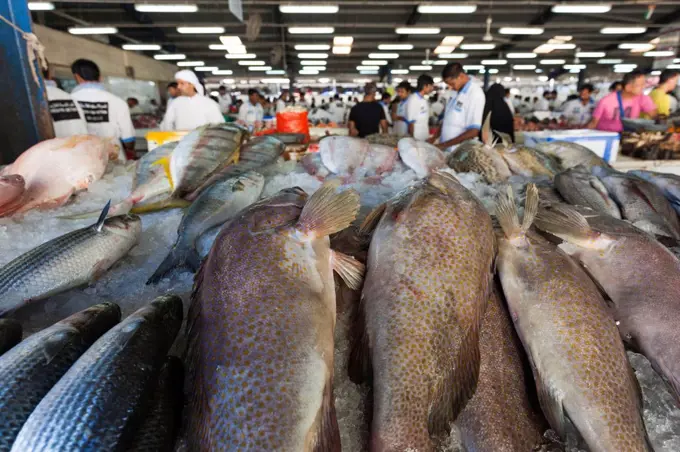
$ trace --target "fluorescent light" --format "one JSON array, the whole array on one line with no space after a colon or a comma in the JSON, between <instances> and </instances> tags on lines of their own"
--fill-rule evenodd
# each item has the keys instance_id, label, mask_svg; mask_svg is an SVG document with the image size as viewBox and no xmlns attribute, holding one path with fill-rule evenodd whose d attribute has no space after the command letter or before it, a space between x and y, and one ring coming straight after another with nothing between
<instances>
[{"instance_id":1,"label":"fluorescent light","mask_svg":"<svg viewBox=\"0 0 680 452\"><path fill-rule=\"evenodd\" d=\"M360 65L355 68L360 71L365 70L379 70L379 66L373 65Z\"/></svg>"},{"instance_id":2,"label":"fluorescent light","mask_svg":"<svg viewBox=\"0 0 680 452\"><path fill-rule=\"evenodd\" d=\"M490 59L488 60L482 60L481 63L483 65L503 65L507 64L507 60L503 59L499 59L495 60Z\"/></svg>"},{"instance_id":3,"label":"fluorescent light","mask_svg":"<svg viewBox=\"0 0 680 452\"><path fill-rule=\"evenodd\" d=\"M319 78L318 81L320 83L328 83L330 82L330 78Z\"/></svg>"},{"instance_id":4,"label":"fluorescent light","mask_svg":"<svg viewBox=\"0 0 680 452\"><path fill-rule=\"evenodd\" d=\"M326 66L327 62L328 61L322 60L301 60L300 63L303 66Z\"/></svg>"},{"instance_id":5,"label":"fluorescent light","mask_svg":"<svg viewBox=\"0 0 680 452\"><path fill-rule=\"evenodd\" d=\"M417 11L422 14L468 14L476 12L477 6L475 5L460 4L462 5L418 5Z\"/></svg>"},{"instance_id":6,"label":"fluorescent light","mask_svg":"<svg viewBox=\"0 0 680 452\"><path fill-rule=\"evenodd\" d=\"M187 67L204 66L205 63L202 61L181 61L177 63L177 66L183 67Z\"/></svg>"},{"instance_id":7,"label":"fluorescent light","mask_svg":"<svg viewBox=\"0 0 680 452\"><path fill-rule=\"evenodd\" d=\"M411 44L379 44L378 47L379 50L411 50L415 47Z\"/></svg>"},{"instance_id":8,"label":"fluorescent light","mask_svg":"<svg viewBox=\"0 0 680 452\"><path fill-rule=\"evenodd\" d=\"M462 36L446 36L446 37L442 39L440 45L445 46L452 46L456 47L463 41L464 37Z\"/></svg>"},{"instance_id":9,"label":"fluorescent light","mask_svg":"<svg viewBox=\"0 0 680 452\"><path fill-rule=\"evenodd\" d=\"M580 13L589 14L597 14L609 12L611 9L611 5L607 4L560 4L552 6L552 13L576 14Z\"/></svg>"},{"instance_id":10,"label":"fluorescent light","mask_svg":"<svg viewBox=\"0 0 680 452\"><path fill-rule=\"evenodd\" d=\"M284 70L270 70L266 72L268 76L269 75L285 75L286 71Z\"/></svg>"},{"instance_id":11,"label":"fluorescent light","mask_svg":"<svg viewBox=\"0 0 680 452\"><path fill-rule=\"evenodd\" d=\"M47 2L28 2L28 9L32 11L50 11L55 9L55 7L53 3Z\"/></svg>"},{"instance_id":12,"label":"fluorescent light","mask_svg":"<svg viewBox=\"0 0 680 452\"><path fill-rule=\"evenodd\" d=\"M566 69L570 70L575 69L579 70L584 69L587 67L585 64L564 64L563 66L565 70Z\"/></svg>"},{"instance_id":13,"label":"fluorescent light","mask_svg":"<svg viewBox=\"0 0 680 452\"><path fill-rule=\"evenodd\" d=\"M282 13L291 14L336 14L339 10L339 5L280 5L278 10Z\"/></svg>"},{"instance_id":14,"label":"fluorescent light","mask_svg":"<svg viewBox=\"0 0 680 452\"><path fill-rule=\"evenodd\" d=\"M272 67L270 66L252 66L248 68L251 71L267 71L272 70Z\"/></svg>"},{"instance_id":15,"label":"fluorescent light","mask_svg":"<svg viewBox=\"0 0 680 452\"><path fill-rule=\"evenodd\" d=\"M287 84L291 81L287 78L265 78L260 80L261 82L266 84L270 83L277 84ZM268 71L267 74L268 74L273 71Z\"/></svg>"},{"instance_id":16,"label":"fluorescent light","mask_svg":"<svg viewBox=\"0 0 680 452\"><path fill-rule=\"evenodd\" d=\"M303 71L304 69L320 71L325 71L327 68L324 66L302 66Z\"/></svg>"},{"instance_id":17,"label":"fluorescent light","mask_svg":"<svg viewBox=\"0 0 680 452\"><path fill-rule=\"evenodd\" d=\"M135 4L135 10L141 12L152 12L175 13L191 13L199 11L197 5L187 4Z\"/></svg>"},{"instance_id":18,"label":"fluorescent light","mask_svg":"<svg viewBox=\"0 0 680 452\"><path fill-rule=\"evenodd\" d=\"M395 29L396 34L439 34L441 31L441 29L437 27L400 27Z\"/></svg>"},{"instance_id":19,"label":"fluorescent light","mask_svg":"<svg viewBox=\"0 0 680 452\"><path fill-rule=\"evenodd\" d=\"M232 84L236 81L233 79L223 79L222 81L221 79L221 83L228 84Z\"/></svg>"},{"instance_id":20,"label":"fluorescent light","mask_svg":"<svg viewBox=\"0 0 680 452\"><path fill-rule=\"evenodd\" d=\"M564 42L571 41L573 38L573 36L561 35L556 35L558 36L554 36L551 40L550 38L549 43L551 43L551 41L555 41Z\"/></svg>"},{"instance_id":21,"label":"fluorescent light","mask_svg":"<svg viewBox=\"0 0 680 452\"><path fill-rule=\"evenodd\" d=\"M656 71L652 71L651 70L650 75L655 76L657 76L661 74L661 71L659 70L654 70Z\"/></svg>"},{"instance_id":22,"label":"fluorescent light","mask_svg":"<svg viewBox=\"0 0 680 452\"><path fill-rule=\"evenodd\" d=\"M316 70L307 69L303 69L299 71L299 74L304 75L318 75L320 71Z\"/></svg>"},{"instance_id":23,"label":"fluorescent light","mask_svg":"<svg viewBox=\"0 0 680 452\"><path fill-rule=\"evenodd\" d=\"M578 58L601 58L606 56L606 52L576 52L575 56Z\"/></svg>"},{"instance_id":24,"label":"fluorescent light","mask_svg":"<svg viewBox=\"0 0 680 452\"><path fill-rule=\"evenodd\" d=\"M680 64L671 64L666 66L667 69L680 69Z\"/></svg>"},{"instance_id":25,"label":"fluorescent light","mask_svg":"<svg viewBox=\"0 0 680 452\"><path fill-rule=\"evenodd\" d=\"M516 70L532 70L536 69L536 65L532 65L531 64L527 65L513 65L513 69Z\"/></svg>"},{"instance_id":26,"label":"fluorescent light","mask_svg":"<svg viewBox=\"0 0 680 452\"><path fill-rule=\"evenodd\" d=\"M123 50L160 50L162 46L155 44L124 44L122 47Z\"/></svg>"},{"instance_id":27,"label":"fluorescent light","mask_svg":"<svg viewBox=\"0 0 680 452\"><path fill-rule=\"evenodd\" d=\"M648 51L643 54L643 56L648 57L670 57L675 55L675 52L671 51Z\"/></svg>"},{"instance_id":28,"label":"fluorescent light","mask_svg":"<svg viewBox=\"0 0 680 452\"><path fill-rule=\"evenodd\" d=\"M239 46L227 46L227 50L229 54L244 54L248 53L245 46L241 45Z\"/></svg>"},{"instance_id":29,"label":"fluorescent light","mask_svg":"<svg viewBox=\"0 0 680 452\"><path fill-rule=\"evenodd\" d=\"M294 49L300 51L325 51L330 50L331 46L326 44L299 44L294 46Z\"/></svg>"},{"instance_id":30,"label":"fluorescent light","mask_svg":"<svg viewBox=\"0 0 680 452\"><path fill-rule=\"evenodd\" d=\"M225 58L230 59L255 59L257 55L248 53L249 54L227 54L226 53Z\"/></svg>"},{"instance_id":31,"label":"fluorescent light","mask_svg":"<svg viewBox=\"0 0 680 452\"><path fill-rule=\"evenodd\" d=\"M213 75L232 75L234 71L230 70L222 70L218 69L213 71Z\"/></svg>"},{"instance_id":32,"label":"fluorescent light","mask_svg":"<svg viewBox=\"0 0 680 452\"><path fill-rule=\"evenodd\" d=\"M238 64L242 66L264 66L265 64L265 62L260 60L248 60L244 61L239 61Z\"/></svg>"},{"instance_id":33,"label":"fluorescent light","mask_svg":"<svg viewBox=\"0 0 680 452\"><path fill-rule=\"evenodd\" d=\"M335 54L341 54L343 55L350 54L351 50L351 46L334 46L332 49L332 53Z\"/></svg>"},{"instance_id":34,"label":"fluorescent light","mask_svg":"<svg viewBox=\"0 0 680 452\"><path fill-rule=\"evenodd\" d=\"M177 32L181 34L217 34L224 33L225 30L224 27L177 27Z\"/></svg>"},{"instance_id":35,"label":"fluorescent light","mask_svg":"<svg viewBox=\"0 0 680 452\"><path fill-rule=\"evenodd\" d=\"M210 50L227 50L227 46L226 46L222 44L210 44L209 47Z\"/></svg>"},{"instance_id":36,"label":"fluorescent light","mask_svg":"<svg viewBox=\"0 0 680 452\"><path fill-rule=\"evenodd\" d=\"M391 72L391 74L400 75L405 75L409 73L409 70L403 69L392 69Z\"/></svg>"},{"instance_id":37,"label":"fluorescent light","mask_svg":"<svg viewBox=\"0 0 680 452\"><path fill-rule=\"evenodd\" d=\"M428 71L432 70L432 66L430 65L413 65L408 68L412 71Z\"/></svg>"},{"instance_id":38,"label":"fluorescent light","mask_svg":"<svg viewBox=\"0 0 680 452\"><path fill-rule=\"evenodd\" d=\"M617 64L613 66L616 67L627 67L636 68L637 66L637 64L631 63L623 63L621 64Z\"/></svg>"},{"instance_id":39,"label":"fluorescent light","mask_svg":"<svg viewBox=\"0 0 680 452\"><path fill-rule=\"evenodd\" d=\"M510 35L539 35L543 33L545 29L538 27L503 27L499 29L499 34Z\"/></svg>"},{"instance_id":40,"label":"fluorescent light","mask_svg":"<svg viewBox=\"0 0 680 452\"><path fill-rule=\"evenodd\" d=\"M545 65L561 65L566 63L566 60L562 59L543 59L545 60L540 60L540 62L538 63Z\"/></svg>"},{"instance_id":41,"label":"fluorescent light","mask_svg":"<svg viewBox=\"0 0 680 452\"><path fill-rule=\"evenodd\" d=\"M537 54L536 53L520 52L513 52L505 54L507 55L505 56L510 59L525 59L536 58Z\"/></svg>"},{"instance_id":42,"label":"fluorescent light","mask_svg":"<svg viewBox=\"0 0 680 452\"><path fill-rule=\"evenodd\" d=\"M335 36L333 40L333 45L336 46L351 46L353 43L353 37L351 36Z\"/></svg>"},{"instance_id":43,"label":"fluorescent light","mask_svg":"<svg viewBox=\"0 0 680 452\"><path fill-rule=\"evenodd\" d=\"M672 63L675 64L680 63L680 58L677 58L673 59Z\"/></svg>"},{"instance_id":44,"label":"fluorescent light","mask_svg":"<svg viewBox=\"0 0 680 452\"><path fill-rule=\"evenodd\" d=\"M195 71L209 72L212 72L219 69L218 67L212 66L202 66L201 67L197 67L196 66Z\"/></svg>"},{"instance_id":45,"label":"fluorescent light","mask_svg":"<svg viewBox=\"0 0 680 452\"><path fill-rule=\"evenodd\" d=\"M646 43L622 43L618 45L618 49L631 50L648 51L654 49L655 45L654 44Z\"/></svg>"},{"instance_id":46,"label":"fluorescent light","mask_svg":"<svg viewBox=\"0 0 680 452\"><path fill-rule=\"evenodd\" d=\"M475 44L462 44L460 47L461 50L491 50L495 48L497 46L494 44L481 43L477 43Z\"/></svg>"},{"instance_id":47,"label":"fluorescent light","mask_svg":"<svg viewBox=\"0 0 680 452\"><path fill-rule=\"evenodd\" d=\"M328 58L328 54L326 53L298 53L298 58L303 59L324 59Z\"/></svg>"},{"instance_id":48,"label":"fluorescent light","mask_svg":"<svg viewBox=\"0 0 680 452\"><path fill-rule=\"evenodd\" d=\"M601 59L596 62L599 64L619 64L623 62L623 60L621 59Z\"/></svg>"},{"instance_id":49,"label":"fluorescent light","mask_svg":"<svg viewBox=\"0 0 680 452\"><path fill-rule=\"evenodd\" d=\"M72 27L68 29L68 33L76 35L85 35L108 34L114 34L118 32L117 28L113 27Z\"/></svg>"},{"instance_id":50,"label":"fluorescent light","mask_svg":"<svg viewBox=\"0 0 680 452\"><path fill-rule=\"evenodd\" d=\"M239 36L220 36L220 42L225 45L223 46L230 47L234 47L243 46L243 44Z\"/></svg>"},{"instance_id":51,"label":"fluorescent light","mask_svg":"<svg viewBox=\"0 0 680 452\"><path fill-rule=\"evenodd\" d=\"M363 60L361 64L366 65L387 65L389 61L385 60Z\"/></svg>"},{"instance_id":52,"label":"fluorescent light","mask_svg":"<svg viewBox=\"0 0 680 452\"><path fill-rule=\"evenodd\" d=\"M467 53L452 53L448 54L439 54L438 57L444 59L465 59L469 56L468 55Z\"/></svg>"},{"instance_id":53,"label":"fluorescent light","mask_svg":"<svg viewBox=\"0 0 680 452\"><path fill-rule=\"evenodd\" d=\"M434 53L437 54L443 53L447 54L452 52L455 50L455 46L444 46L440 45L435 48Z\"/></svg>"},{"instance_id":54,"label":"fluorescent light","mask_svg":"<svg viewBox=\"0 0 680 452\"><path fill-rule=\"evenodd\" d=\"M615 66L613 70L613 72L618 73L626 73L630 72L634 69L636 69L634 67L626 66Z\"/></svg>"},{"instance_id":55,"label":"fluorescent light","mask_svg":"<svg viewBox=\"0 0 680 452\"><path fill-rule=\"evenodd\" d=\"M576 45L571 43L549 43L545 44L542 44L534 49L534 53L549 53L555 50L572 50L576 48Z\"/></svg>"},{"instance_id":56,"label":"fluorescent light","mask_svg":"<svg viewBox=\"0 0 680 452\"><path fill-rule=\"evenodd\" d=\"M399 54L397 53L369 53L368 57L371 59L395 59L399 58Z\"/></svg>"},{"instance_id":57,"label":"fluorescent light","mask_svg":"<svg viewBox=\"0 0 680 452\"><path fill-rule=\"evenodd\" d=\"M334 34L334 27L289 27L287 31L291 34Z\"/></svg>"},{"instance_id":58,"label":"fluorescent light","mask_svg":"<svg viewBox=\"0 0 680 452\"><path fill-rule=\"evenodd\" d=\"M378 75L378 71L359 71L359 74L364 75Z\"/></svg>"},{"instance_id":59,"label":"fluorescent light","mask_svg":"<svg viewBox=\"0 0 680 452\"><path fill-rule=\"evenodd\" d=\"M549 79L549 77L544 75L543 76L539 76L538 79L539 81L543 82L547 82Z\"/></svg>"},{"instance_id":60,"label":"fluorescent light","mask_svg":"<svg viewBox=\"0 0 680 452\"><path fill-rule=\"evenodd\" d=\"M543 73L543 69L538 68L534 70L536 71L534 72L539 73Z\"/></svg>"},{"instance_id":61,"label":"fluorescent light","mask_svg":"<svg viewBox=\"0 0 680 452\"><path fill-rule=\"evenodd\" d=\"M641 34L647 31L647 27L605 27L600 30L600 34Z\"/></svg>"},{"instance_id":62,"label":"fluorescent light","mask_svg":"<svg viewBox=\"0 0 680 452\"><path fill-rule=\"evenodd\" d=\"M466 71L484 70L484 66L480 65L464 65L463 68Z\"/></svg>"},{"instance_id":63,"label":"fluorescent light","mask_svg":"<svg viewBox=\"0 0 680 452\"><path fill-rule=\"evenodd\" d=\"M487 70L490 74L496 74L500 71L499 70L495 68L491 68Z\"/></svg>"},{"instance_id":64,"label":"fluorescent light","mask_svg":"<svg viewBox=\"0 0 680 452\"><path fill-rule=\"evenodd\" d=\"M159 60L182 60L186 58L186 55L182 54L156 54L158 55L154 55L154 59Z\"/></svg>"},{"instance_id":65,"label":"fluorescent light","mask_svg":"<svg viewBox=\"0 0 680 452\"><path fill-rule=\"evenodd\" d=\"M430 64L437 65L444 65L448 64L448 61L444 60L436 60Z\"/></svg>"}]
</instances>

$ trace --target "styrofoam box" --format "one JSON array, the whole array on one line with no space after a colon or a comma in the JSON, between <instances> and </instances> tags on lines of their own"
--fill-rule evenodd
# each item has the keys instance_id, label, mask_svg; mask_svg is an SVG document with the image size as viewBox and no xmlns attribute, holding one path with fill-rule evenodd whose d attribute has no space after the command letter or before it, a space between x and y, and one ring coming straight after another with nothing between
<instances>
[{"instance_id":1,"label":"styrofoam box","mask_svg":"<svg viewBox=\"0 0 680 452\"><path fill-rule=\"evenodd\" d=\"M565 130L530 132L524 132L524 145L531 147L536 146L539 142L566 141L577 143L588 148L608 162L615 162L618 153L620 137L618 133L614 132L608 132L586 129L576 129L572 130Z\"/></svg>"}]
</instances>

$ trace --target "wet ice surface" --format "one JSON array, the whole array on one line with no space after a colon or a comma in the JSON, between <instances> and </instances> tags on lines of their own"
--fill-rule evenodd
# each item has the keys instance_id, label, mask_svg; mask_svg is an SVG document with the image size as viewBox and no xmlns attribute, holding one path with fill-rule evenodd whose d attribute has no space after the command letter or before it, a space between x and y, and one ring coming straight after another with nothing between
<instances>
[{"instance_id":1,"label":"wet ice surface","mask_svg":"<svg viewBox=\"0 0 680 452\"><path fill-rule=\"evenodd\" d=\"M16 318L21 321L27 333L35 332L71 314L98 302L111 301L120 305L125 317L158 296L167 293L175 293L183 297L186 312L194 275L186 271L176 272L153 287L144 284L163 259L176 239L176 231L182 216L182 211L177 209L142 215L143 232L139 244L115 266L91 286L71 290L24 308L16 313ZM79 194L73 203L56 211L30 212L20 219L0 219L0 266L5 264L16 257L47 241L71 231L92 224L95 220L61 220L59 216L101 209L109 198L115 203L128 195L132 182L132 173L121 166L114 166L112 170L90 187L89 191ZM343 451L352 452L365 450L368 438L366 403L369 387L352 383L347 376L349 310L339 313L336 331L336 345L334 386L338 421L341 432ZM652 370L648 361L643 356L630 353L630 358L642 387L645 404L644 419L652 442L657 452L676 452L680 450L680 411L660 377ZM400 190L418 181L412 169L389 174L377 184L357 182L349 184L360 192L364 212L387 200ZM299 186L311 194L321 186L321 181L303 172L299 165L292 162L285 162L267 170L268 181L262 196L268 196L285 187ZM455 174L461 183L476 194L489 211L493 212L495 196L501 187L485 185L475 173ZM202 237L199 249L203 255L207 253L220 228ZM446 452L462 451L458 434L456 429L445 448ZM183 329L173 352L180 355L183 342Z\"/></svg>"}]
</instances>

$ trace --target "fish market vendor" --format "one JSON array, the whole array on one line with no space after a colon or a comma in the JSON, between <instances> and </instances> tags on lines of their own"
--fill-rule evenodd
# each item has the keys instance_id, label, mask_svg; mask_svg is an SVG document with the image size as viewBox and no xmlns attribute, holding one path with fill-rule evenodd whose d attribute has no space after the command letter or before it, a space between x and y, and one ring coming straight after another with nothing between
<instances>
[{"instance_id":1,"label":"fish market vendor","mask_svg":"<svg viewBox=\"0 0 680 452\"><path fill-rule=\"evenodd\" d=\"M475 82L465 71L460 63L452 62L443 67L442 80L456 92L450 96L445 108L443 122L438 134L428 141L435 143L439 141L438 147L443 150L453 150L460 143L478 136L482 126L483 114L486 98L481 85Z\"/></svg>"},{"instance_id":2,"label":"fish market vendor","mask_svg":"<svg viewBox=\"0 0 680 452\"><path fill-rule=\"evenodd\" d=\"M204 89L194 72L190 70L180 70L175 75L175 79L181 95L169 103L168 109L160 126L161 130L170 131L181 130L192 130L196 128L207 124L220 123L226 122L217 103L204 95Z\"/></svg>"},{"instance_id":3,"label":"fish market vendor","mask_svg":"<svg viewBox=\"0 0 680 452\"><path fill-rule=\"evenodd\" d=\"M241 106L239 110L237 122L251 129L257 129L261 127L263 121L264 111L262 104L260 102L260 93L255 89L248 89L248 98Z\"/></svg>"}]
</instances>

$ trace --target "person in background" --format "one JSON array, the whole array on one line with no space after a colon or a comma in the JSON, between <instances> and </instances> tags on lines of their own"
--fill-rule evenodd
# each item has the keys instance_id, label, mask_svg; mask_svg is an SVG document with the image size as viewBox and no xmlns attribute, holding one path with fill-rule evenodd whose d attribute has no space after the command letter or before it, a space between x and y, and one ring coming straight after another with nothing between
<instances>
[{"instance_id":1,"label":"person in background","mask_svg":"<svg viewBox=\"0 0 680 452\"><path fill-rule=\"evenodd\" d=\"M228 114L232 103L232 97L228 92L226 86L220 86L218 89L218 101L220 112L224 115Z\"/></svg>"},{"instance_id":2,"label":"person in background","mask_svg":"<svg viewBox=\"0 0 680 452\"><path fill-rule=\"evenodd\" d=\"M70 94L57 87L57 83L53 79L48 68L42 71L44 77L49 110L52 118L55 137L60 138L76 135L83 135L88 134L87 126L85 120L84 114L80 106L72 98Z\"/></svg>"},{"instance_id":3,"label":"person in background","mask_svg":"<svg viewBox=\"0 0 680 452\"><path fill-rule=\"evenodd\" d=\"M549 109L552 111L556 109L558 105L558 95L557 90L553 90L550 92L549 101Z\"/></svg>"},{"instance_id":4,"label":"person in background","mask_svg":"<svg viewBox=\"0 0 680 452\"><path fill-rule=\"evenodd\" d=\"M542 96L539 100L539 98L534 98L534 111L549 111L550 107L549 103L549 99L551 94L550 91L544 91Z\"/></svg>"},{"instance_id":5,"label":"person in background","mask_svg":"<svg viewBox=\"0 0 680 452\"><path fill-rule=\"evenodd\" d=\"M389 105L390 107L391 98L389 94L385 91L381 91L381 98L379 102L382 107L384 111L385 117L388 124L388 131L393 125L393 123L391 115Z\"/></svg>"},{"instance_id":6,"label":"person in background","mask_svg":"<svg viewBox=\"0 0 680 452\"><path fill-rule=\"evenodd\" d=\"M276 113L280 113L281 112L285 109L290 98L289 91L287 90L282 90L282 92L280 96L276 102Z\"/></svg>"},{"instance_id":7,"label":"person in background","mask_svg":"<svg viewBox=\"0 0 680 452\"><path fill-rule=\"evenodd\" d=\"M424 141L429 138L429 103L425 96L429 95L434 89L434 82L432 77L426 74L423 74L418 77L417 82L416 91L409 96L406 111L406 121L408 125L408 135L413 137L417 140Z\"/></svg>"},{"instance_id":8,"label":"person in background","mask_svg":"<svg viewBox=\"0 0 680 452\"><path fill-rule=\"evenodd\" d=\"M398 102L395 111L393 111L392 116L394 126L393 131L396 136L406 136L408 133L408 126L406 118L406 115L408 99L411 93L412 88L408 81L404 81L400 82L396 89Z\"/></svg>"},{"instance_id":9,"label":"person in background","mask_svg":"<svg viewBox=\"0 0 680 452\"><path fill-rule=\"evenodd\" d=\"M512 102L516 112L517 111L518 111L521 104L522 104L522 100L521 95L517 94L518 95L515 95Z\"/></svg>"},{"instance_id":10,"label":"person in background","mask_svg":"<svg viewBox=\"0 0 680 452\"><path fill-rule=\"evenodd\" d=\"M260 93L259 92L259 97L258 101L262 107L263 111L263 116L272 116L271 111L274 106L265 96Z\"/></svg>"},{"instance_id":11,"label":"person in background","mask_svg":"<svg viewBox=\"0 0 680 452\"><path fill-rule=\"evenodd\" d=\"M365 85L364 92L364 97L362 101L357 103L352 108L349 115L349 135L362 138L372 134L381 133L386 134L388 130L388 126L384 110L380 104L376 100L377 89L375 84L370 83Z\"/></svg>"},{"instance_id":12,"label":"person in background","mask_svg":"<svg viewBox=\"0 0 680 452\"><path fill-rule=\"evenodd\" d=\"M495 83L486 91L486 99L483 114L484 121L490 113L491 115L490 125L496 139L500 140L502 137L494 132L500 132L509 135L513 143L515 139L514 132L514 128L513 115L507 103L505 93L505 89L501 84ZM481 137L483 141L487 137Z\"/></svg>"},{"instance_id":13,"label":"person in background","mask_svg":"<svg viewBox=\"0 0 680 452\"><path fill-rule=\"evenodd\" d=\"M567 123L571 126L582 128L586 128L591 121L595 103L591 96L594 89L593 85L589 84L583 84L579 90L579 96L575 99L565 102L562 107L562 114L566 119Z\"/></svg>"},{"instance_id":14,"label":"person in background","mask_svg":"<svg viewBox=\"0 0 680 452\"><path fill-rule=\"evenodd\" d=\"M98 66L92 61L85 59L78 59L71 65L71 70L78 85L74 89L71 94L72 98L77 101L83 111L87 126L88 133L95 136L112 138L120 142L127 158L135 158L135 130L132 122L128 105L124 100L107 91L101 82L101 74Z\"/></svg>"},{"instance_id":15,"label":"person in background","mask_svg":"<svg viewBox=\"0 0 680 452\"><path fill-rule=\"evenodd\" d=\"M139 100L134 97L130 97L125 100L126 101L130 110L130 115L142 114L143 112L139 104Z\"/></svg>"},{"instance_id":16,"label":"person in background","mask_svg":"<svg viewBox=\"0 0 680 452\"><path fill-rule=\"evenodd\" d=\"M540 121L535 116L531 116L525 123L525 130L528 131L536 131L540 130Z\"/></svg>"},{"instance_id":17,"label":"person in background","mask_svg":"<svg viewBox=\"0 0 680 452\"><path fill-rule=\"evenodd\" d=\"M328 111L332 118L332 121L338 124L345 123L346 108L339 94L335 94L333 101L330 102L328 109Z\"/></svg>"},{"instance_id":18,"label":"person in background","mask_svg":"<svg viewBox=\"0 0 680 452\"><path fill-rule=\"evenodd\" d=\"M181 95L179 91L178 85L177 82L172 81L174 82L170 82L167 86L167 92L168 96L167 103L167 108L169 108L170 104L178 97Z\"/></svg>"},{"instance_id":19,"label":"person in background","mask_svg":"<svg viewBox=\"0 0 680 452\"><path fill-rule=\"evenodd\" d=\"M263 108L260 102L260 93L255 89L252 88L247 91L248 99L243 104L239 110L238 118L237 122L251 129L256 129L260 128L263 120L264 112Z\"/></svg>"},{"instance_id":20,"label":"person in background","mask_svg":"<svg viewBox=\"0 0 680 452\"><path fill-rule=\"evenodd\" d=\"M604 131L620 132L624 131L624 127L621 118L638 119L642 112L647 113L651 119L657 117L657 110L655 105L649 97L643 94L645 82L645 76L641 71L635 70L626 74L622 81L622 90L612 92L599 101L592 115L593 118L587 127Z\"/></svg>"},{"instance_id":21,"label":"person in background","mask_svg":"<svg viewBox=\"0 0 680 452\"><path fill-rule=\"evenodd\" d=\"M430 97L430 107L431 117L433 117L435 121L434 122L435 124L439 122L443 114L444 110L444 104L440 100L439 95L436 93Z\"/></svg>"},{"instance_id":22,"label":"person in background","mask_svg":"<svg viewBox=\"0 0 680 452\"><path fill-rule=\"evenodd\" d=\"M517 109L520 114L525 114L525 115L530 113L533 112L533 104L530 97L525 97Z\"/></svg>"},{"instance_id":23,"label":"person in background","mask_svg":"<svg viewBox=\"0 0 680 452\"><path fill-rule=\"evenodd\" d=\"M675 90L678 82L678 72L670 69L666 69L661 72L657 86L653 89L649 95L657 108L658 115L668 117L671 112L671 97L670 93Z\"/></svg>"},{"instance_id":24,"label":"person in background","mask_svg":"<svg viewBox=\"0 0 680 452\"><path fill-rule=\"evenodd\" d=\"M515 115L515 107L511 97L510 89L506 88L505 87L505 91L504 100L508 106L513 116Z\"/></svg>"},{"instance_id":25,"label":"person in background","mask_svg":"<svg viewBox=\"0 0 680 452\"><path fill-rule=\"evenodd\" d=\"M176 73L175 76L181 96L177 97L170 105L160 125L160 129L165 131L184 130L192 130L203 125L217 123L222 123L226 121L220 110L218 103L209 98L204 95L204 88L199 82L195 73L190 70L181 70Z\"/></svg>"},{"instance_id":26,"label":"person in background","mask_svg":"<svg viewBox=\"0 0 680 452\"><path fill-rule=\"evenodd\" d=\"M459 62L449 62L442 71L442 80L457 93L449 98L445 110L442 125L437 135L429 141L435 141L439 139L438 147L443 150L452 150L461 142L478 137L482 125L484 105L486 100L482 87L467 74Z\"/></svg>"},{"instance_id":27,"label":"person in background","mask_svg":"<svg viewBox=\"0 0 680 452\"><path fill-rule=\"evenodd\" d=\"M610 85L609 90L610 93L622 90L623 86L621 81L615 81Z\"/></svg>"}]
</instances>

